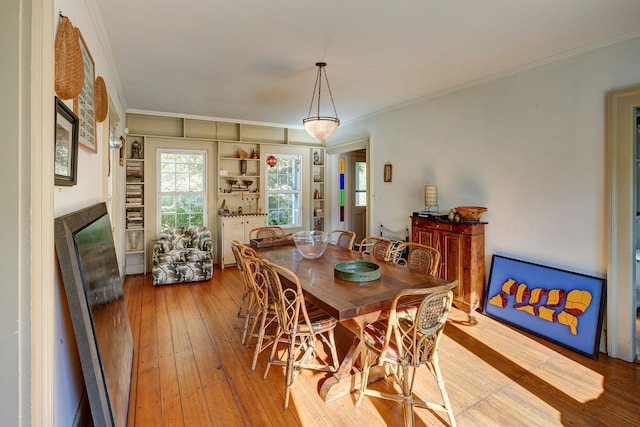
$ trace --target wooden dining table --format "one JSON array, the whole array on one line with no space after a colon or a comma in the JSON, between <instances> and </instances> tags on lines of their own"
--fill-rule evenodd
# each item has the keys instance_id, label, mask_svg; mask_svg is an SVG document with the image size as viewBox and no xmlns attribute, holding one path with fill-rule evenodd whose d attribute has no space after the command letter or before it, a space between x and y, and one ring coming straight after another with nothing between
<instances>
[{"instance_id":1,"label":"wooden dining table","mask_svg":"<svg viewBox=\"0 0 640 427\"><path fill-rule=\"evenodd\" d=\"M366 325L377 320L383 310L389 308L396 293L403 289L438 287L455 288L457 281L449 281L412 271L401 265L377 260L371 256L334 245L330 243L323 255L316 259L306 259L298 251L294 245L277 246L257 249L260 256L290 270L296 274L301 284L306 299L333 317L354 334L353 343L342 361L337 372L325 380L320 388L320 395L327 403L358 388L360 377L356 363L359 357L364 354L363 330ZM340 262L353 260L372 262L380 266L380 279L364 282L355 282L339 279L334 276L334 266ZM370 376L371 382L379 379L383 374L382 370Z\"/></svg>"}]
</instances>

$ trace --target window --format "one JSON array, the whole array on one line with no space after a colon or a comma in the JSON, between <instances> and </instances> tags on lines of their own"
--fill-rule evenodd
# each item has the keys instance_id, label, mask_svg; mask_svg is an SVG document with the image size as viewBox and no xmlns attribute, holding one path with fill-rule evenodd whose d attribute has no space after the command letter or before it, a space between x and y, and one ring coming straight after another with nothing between
<instances>
[{"instance_id":1,"label":"window","mask_svg":"<svg viewBox=\"0 0 640 427\"><path fill-rule=\"evenodd\" d=\"M158 196L160 225L162 229L175 226L207 226L206 219L207 198L206 193L206 152L193 150L158 150L158 156L159 192Z\"/></svg>"},{"instance_id":2,"label":"window","mask_svg":"<svg viewBox=\"0 0 640 427\"><path fill-rule=\"evenodd\" d=\"M266 175L267 179L266 183L268 223L271 225L290 226L300 226L302 221L301 216L302 186L301 155L278 154L274 156L277 160L275 166L267 168Z\"/></svg>"},{"instance_id":3,"label":"window","mask_svg":"<svg viewBox=\"0 0 640 427\"><path fill-rule=\"evenodd\" d=\"M366 166L366 162L359 162L355 161L355 199L354 203L356 207L366 207L367 203L367 185Z\"/></svg>"}]
</instances>

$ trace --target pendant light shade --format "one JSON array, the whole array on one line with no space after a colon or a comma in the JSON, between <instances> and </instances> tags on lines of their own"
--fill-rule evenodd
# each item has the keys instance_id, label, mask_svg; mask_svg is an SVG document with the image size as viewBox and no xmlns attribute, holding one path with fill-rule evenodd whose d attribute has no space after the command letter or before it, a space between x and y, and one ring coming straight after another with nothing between
<instances>
[{"instance_id":1,"label":"pendant light shade","mask_svg":"<svg viewBox=\"0 0 640 427\"><path fill-rule=\"evenodd\" d=\"M315 83L308 115L303 121L306 130L314 138L323 140L328 138L334 134L340 123L337 114L326 72L324 68L327 64L323 62L316 63L318 71ZM323 74L326 86L331 100L334 116L320 116L320 107L321 99ZM316 115L312 115L312 111L314 107L314 101L316 101Z\"/></svg>"}]
</instances>

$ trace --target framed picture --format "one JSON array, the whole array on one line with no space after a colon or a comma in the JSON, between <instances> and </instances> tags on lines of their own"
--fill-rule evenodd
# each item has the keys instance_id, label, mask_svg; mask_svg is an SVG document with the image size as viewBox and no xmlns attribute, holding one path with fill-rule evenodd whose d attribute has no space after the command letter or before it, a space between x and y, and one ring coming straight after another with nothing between
<instances>
[{"instance_id":1,"label":"framed picture","mask_svg":"<svg viewBox=\"0 0 640 427\"><path fill-rule=\"evenodd\" d=\"M384 182L392 182L392 164L389 162L387 162L384 166Z\"/></svg>"},{"instance_id":2,"label":"framed picture","mask_svg":"<svg viewBox=\"0 0 640 427\"><path fill-rule=\"evenodd\" d=\"M494 318L590 357L597 359L605 304L606 280L590 276L497 255L493 255L485 306L485 313Z\"/></svg>"},{"instance_id":3,"label":"framed picture","mask_svg":"<svg viewBox=\"0 0 640 427\"><path fill-rule=\"evenodd\" d=\"M94 426L123 426L127 425L134 348L130 323L128 318L123 289L111 228L111 224L105 202L101 203L55 218L55 244L70 315Z\"/></svg>"},{"instance_id":4,"label":"framed picture","mask_svg":"<svg viewBox=\"0 0 640 427\"><path fill-rule=\"evenodd\" d=\"M54 167L54 175L55 185L60 186L71 186L76 185L77 181L78 137L78 118L64 102L57 97L55 97L56 114L55 121Z\"/></svg>"},{"instance_id":5,"label":"framed picture","mask_svg":"<svg viewBox=\"0 0 640 427\"><path fill-rule=\"evenodd\" d=\"M95 68L93 59L81 33L78 31L84 67L84 83L81 91L78 97L74 98L74 111L79 119L79 133L78 135L80 146L93 153L97 153L97 148L95 130L95 115L94 94Z\"/></svg>"}]
</instances>

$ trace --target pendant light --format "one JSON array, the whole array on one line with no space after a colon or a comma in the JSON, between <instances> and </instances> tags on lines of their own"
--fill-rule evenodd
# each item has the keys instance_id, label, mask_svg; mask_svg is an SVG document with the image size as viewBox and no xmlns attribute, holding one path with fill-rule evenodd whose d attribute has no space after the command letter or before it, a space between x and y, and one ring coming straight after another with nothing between
<instances>
[{"instance_id":1,"label":"pendant light","mask_svg":"<svg viewBox=\"0 0 640 427\"><path fill-rule=\"evenodd\" d=\"M323 140L328 138L334 134L340 123L337 114L326 72L324 68L327 64L324 62L319 62L315 64L318 68L318 70L311 102L309 110L308 117L303 120L304 127L311 136L317 139ZM320 115L320 107L322 88L322 78L323 74L332 104L335 117ZM317 106L316 115L312 117L312 110L314 106L314 101L317 95Z\"/></svg>"}]
</instances>

